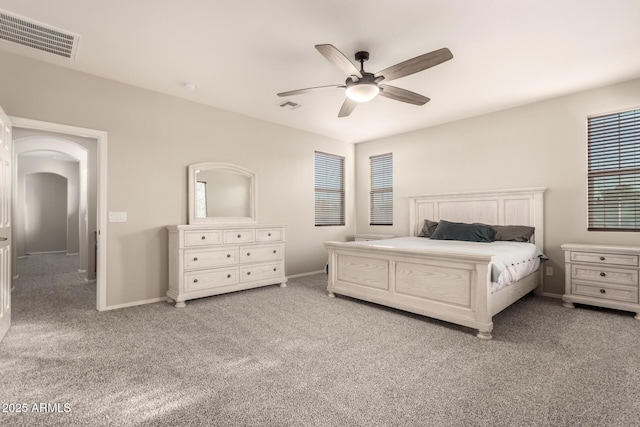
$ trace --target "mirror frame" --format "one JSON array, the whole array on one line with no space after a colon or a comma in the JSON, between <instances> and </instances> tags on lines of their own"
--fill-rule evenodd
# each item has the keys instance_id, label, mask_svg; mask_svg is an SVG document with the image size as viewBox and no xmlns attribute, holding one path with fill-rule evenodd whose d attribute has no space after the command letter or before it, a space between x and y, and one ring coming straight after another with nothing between
<instances>
[{"instance_id":1,"label":"mirror frame","mask_svg":"<svg viewBox=\"0 0 640 427\"><path fill-rule=\"evenodd\" d=\"M188 166L188 210L189 224L221 224L226 223L230 224L237 223L253 223L257 222L257 177L255 173L248 169L231 163L213 162L204 162L192 164ZM204 169L233 172L250 178L249 199L249 216L237 217L217 217L195 218L195 205L196 171Z\"/></svg>"}]
</instances>

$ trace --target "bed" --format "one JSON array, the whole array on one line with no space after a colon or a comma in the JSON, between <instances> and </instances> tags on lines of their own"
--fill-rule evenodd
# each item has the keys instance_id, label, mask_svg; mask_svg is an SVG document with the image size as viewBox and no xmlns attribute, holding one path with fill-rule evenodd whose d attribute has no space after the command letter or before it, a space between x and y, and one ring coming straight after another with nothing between
<instances>
[{"instance_id":1,"label":"bed","mask_svg":"<svg viewBox=\"0 0 640 427\"><path fill-rule=\"evenodd\" d=\"M518 225L536 227L529 241L542 253L544 236L543 203L544 187L483 192L448 193L409 197L409 237L404 244L392 245L393 241L349 242L325 242L329 257L328 278L328 294L331 298L338 294L438 319L478 330L477 337L491 340L493 327L492 317L532 291L541 294L541 273L539 269L504 287L492 290L492 271L495 255L481 251L466 250L462 252L441 245L436 248L422 248L416 241L426 219L437 222L443 220L462 223L478 223L494 225Z\"/></svg>"}]
</instances>

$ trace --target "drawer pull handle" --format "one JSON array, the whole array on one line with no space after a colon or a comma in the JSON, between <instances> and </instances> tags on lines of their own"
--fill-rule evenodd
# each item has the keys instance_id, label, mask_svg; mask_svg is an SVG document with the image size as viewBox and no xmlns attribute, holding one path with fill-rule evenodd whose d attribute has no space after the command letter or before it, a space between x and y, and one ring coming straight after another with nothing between
<instances>
[{"instance_id":1,"label":"drawer pull handle","mask_svg":"<svg viewBox=\"0 0 640 427\"><path fill-rule=\"evenodd\" d=\"M204 235L200 238L203 240L207 239L206 238L206 236Z\"/></svg>"},{"instance_id":2,"label":"drawer pull handle","mask_svg":"<svg viewBox=\"0 0 640 427\"><path fill-rule=\"evenodd\" d=\"M194 279L193 282L194 283L198 283L198 279Z\"/></svg>"},{"instance_id":3,"label":"drawer pull handle","mask_svg":"<svg viewBox=\"0 0 640 427\"><path fill-rule=\"evenodd\" d=\"M227 254L227 258L230 258L232 256L229 254Z\"/></svg>"},{"instance_id":4,"label":"drawer pull handle","mask_svg":"<svg viewBox=\"0 0 640 427\"><path fill-rule=\"evenodd\" d=\"M241 234L239 234L238 233L237 238L241 238Z\"/></svg>"},{"instance_id":5,"label":"drawer pull handle","mask_svg":"<svg viewBox=\"0 0 640 427\"><path fill-rule=\"evenodd\" d=\"M247 256L250 256L252 254L249 252L247 252Z\"/></svg>"},{"instance_id":6,"label":"drawer pull handle","mask_svg":"<svg viewBox=\"0 0 640 427\"><path fill-rule=\"evenodd\" d=\"M198 259L199 258L195 257L194 256L193 261L198 261Z\"/></svg>"},{"instance_id":7,"label":"drawer pull handle","mask_svg":"<svg viewBox=\"0 0 640 427\"><path fill-rule=\"evenodd\" d=\"M271 237L271 233L268 233L268 237Z\"/></svg>"},{"instance_id":8,"label":"drawer pull handle","mask_svg":"<svg viewBox=\"0 0 640 427\"><path fill-rule=\"evenodd\" d=\"M227 278L231 278L231 274L229 274L228 273Z\"/></svg>"},{"instance_id":9,"label":"drawer pull handle","mask_svg":"<svg viewBox=\"0 0 640 427\"><path fill-rule=\"evenodd\" d=\"M600 275L601 277L605 277L606 275L606 273L605 272L601 272Z\"/></svg>"},{"instance_id":10,"label":"drawer pull handle","mask_svg":"<svg viewBox=\"0 0 640 427\"><path fill-rule=\"evenodd\" d=\"M606 292L606 290L604 289L600 289L600 293L605 294Z\"/></svg>"},{"instance_id":11,"label":"drawer pull handle","mask_svg":"<svg viewBox=\"0 0 640 427\"><path fill-rule=\"evenodd\" d=\"M600 259L601 261L605 261L606 258L603 256L601 256Z\"/></svg>"},{"instance_id":12,"label":"drawer pull handle","mask_svg":"<svg viewBox=\"0 0 640 427\"><path fill-rule=\"evenodd\" d=\"M275 250L273 250L273 253L275 254L278 252Z\"/></svg>"},{"instance_id":13,"label":"drawer pull handle","mask_svg":"<svg viewBox=\"0 0 640 427\"><path fill-rule=\"evenodd\" d=\"M277 268L273 268L274 273L276 270L277 272Z\"/></svg>"},{"instance_id":14,"label":"drawer pull handle","mask_svg":"<svg viewBox=\"0 0 640 427\"><path fill-rule=\"evenodd\" d=\"M250 270L248 273L247 271L247 275L250 275L251 274Z\"/></svg>"}]
</instances>

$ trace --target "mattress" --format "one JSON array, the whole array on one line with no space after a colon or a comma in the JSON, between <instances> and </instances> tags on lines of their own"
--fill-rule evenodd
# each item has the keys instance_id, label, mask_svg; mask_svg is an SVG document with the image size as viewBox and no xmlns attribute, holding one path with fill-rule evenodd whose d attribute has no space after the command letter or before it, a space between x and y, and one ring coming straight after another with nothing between
<instances>
[{"instance_id":1,"label":"mattress","mask_svg":"<svg viewBox=\"0 0 640 427\"><path fill-rule=\"evenodd\" d=\"M528 243L498 241L487 243L446 240L433 240L428 238L414 237L401 237L389 239L355 242L349 244L360 246L376 247L388 249L399 249L415 251L421 251L432 254L451 253L475 255L492 255L491 279L492 285L492 294L516 282L537 270L541 261L548 259L534 244Z\"/></svg>"}]
</instances>

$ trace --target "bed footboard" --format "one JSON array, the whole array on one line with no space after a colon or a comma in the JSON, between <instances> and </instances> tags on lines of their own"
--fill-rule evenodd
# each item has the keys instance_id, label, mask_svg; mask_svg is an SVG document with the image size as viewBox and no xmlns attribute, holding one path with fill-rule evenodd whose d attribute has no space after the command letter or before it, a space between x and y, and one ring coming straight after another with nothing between
<instances>
[{"instance_id":1,"label":"bed footboard","mask_svg":"<svg viewBox=\"0 0 640 427\"><path fill-rule=\"evenodd\" d=\"M477 329L479 338L490 339L493 326L491 315L491 288L490 277L492 257L484 255L434 254L417 253L410 250L387 249L378 247L364 247L335 242L326 242L329 256L328 289L329 296L339 294L375 303Z\"/></svg>"}]
</instances>

